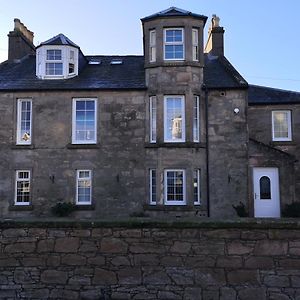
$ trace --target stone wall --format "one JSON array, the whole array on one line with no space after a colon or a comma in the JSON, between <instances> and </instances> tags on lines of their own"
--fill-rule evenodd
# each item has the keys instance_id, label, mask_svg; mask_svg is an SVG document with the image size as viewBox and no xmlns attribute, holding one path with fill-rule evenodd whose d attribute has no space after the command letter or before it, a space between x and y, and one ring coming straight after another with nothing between
<instances>
[{"instance_id":1,"label":"stone wall","mask_svg":"<svg viewBox=\"0 0 300 300\"><path fill-rule=\"evenodd\" d=\"M0 299L198 299L300 299L300 227L296 221L266 221L220 222L206 221L188 222L180 221L165 223L131 220L115 222L45 222L1 222L0 281Z\"/></svg>"}]
</instances>

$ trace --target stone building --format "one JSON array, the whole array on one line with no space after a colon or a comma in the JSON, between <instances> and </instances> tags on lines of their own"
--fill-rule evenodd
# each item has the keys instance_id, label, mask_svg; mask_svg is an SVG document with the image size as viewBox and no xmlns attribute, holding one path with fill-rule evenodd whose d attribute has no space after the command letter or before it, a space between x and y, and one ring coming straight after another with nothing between
<instances>
[{"instance_id":1,"label":"stone building","mask_svg":"<svg viewBox=\"0 0 300 300\"><path fill-rule=\"evenodd\" d=\"M172 7L166 10L141 19L143 28L144 56L91 56L83 54L79 46L61 33L37 46L33 45L33 35L19 19L15 19L14 30L9 33L9 51L8 60L0 64L0 150L1 154L0 175L0 216L6 218L51 216L51 206L59 202L70 202L76 205L75 218L96 218L147 215L151 217L187 216L231 218L237 215L232 206L243 202L252 217L279 217L284 204L298 200L300 188L300 171L297 159L300 137L296 130L300 119L300 93L249 85L224 56L223 30L216 15L212 17L206 46L203 41L203 31L208 17Z\"/></svg>"}]
</instances>

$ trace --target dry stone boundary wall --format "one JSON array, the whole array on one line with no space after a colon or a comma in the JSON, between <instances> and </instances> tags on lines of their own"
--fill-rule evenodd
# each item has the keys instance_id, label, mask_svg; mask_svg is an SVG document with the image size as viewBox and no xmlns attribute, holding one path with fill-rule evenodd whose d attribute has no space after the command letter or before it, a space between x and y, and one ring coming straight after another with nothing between
<instances>
[{"instance_id":1,"label":"dry stone boundary wall","mask_svg":"<svg viewBox=\"0 0 300 300\"><path fill-rule=\"evenodd\" d=\"M39 221L35 222L15 221L0 222L0 299L170 299L239 299L243 300L278 299L300 299L300 227L296 221L257 221L227 222L150 222L132 221L112 222Z\"/></svg>"}]
</instances>

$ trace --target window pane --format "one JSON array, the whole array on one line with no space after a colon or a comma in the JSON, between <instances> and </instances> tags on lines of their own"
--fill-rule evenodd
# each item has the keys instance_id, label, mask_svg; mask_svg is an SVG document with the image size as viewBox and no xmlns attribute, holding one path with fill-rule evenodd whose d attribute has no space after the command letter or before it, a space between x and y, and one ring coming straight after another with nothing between
<instances>
[{"instance_id":1,"label":"window pane","mask_svg":"<svg viewBox=\"0 0 300 300\"><path fill-rule=\"evenodd\" d=\"M74 142L78 141L83 142L85 141L90 142L95 142L96 140L96 113L95 100L77 100L75 103L75 109L76 107L75 116L75 140Z\"/></svg>"},{"instance_id":2,"label":"window pane","mask_svg":"<svg viewBox=\"0 0 300 300\"><path fill-rule=\"evenodd\" d=\"M200 170L198 169L193 171L193 182L194 200L194 204L200 204Z\"/></svg>"},{"instance_id":3,"label":"window pane","mask_svg":"<svg viewBox=\"0 0 300 300\"><path fill-rule=\"evenodd\" d=\"M29 204L30 198L30 176L29 171L17 171L16 174L16 188L15 203L18 204Z\"/></svg>"},{"instance_id":4,"label":"window pane","mask_svg":"<svg viewBox=\"0 0 300 300\"><path fill-rule=\"evenodd\" d=\"M166 201L184 201L184 186L183 175L183 171L167 171L166 174L167 178L166 183L167 181L167 186L165 187L167 192L166 195Z\"/></svg>"},{"instance_id":5,"label":"window pane","mask_svg":"<svg viewBox=\"0 0 300 300\"><path fill-rule=\"evenodd\" d=\"M276 140L291 140L291 116L290 118L291 112L289 111L275 111L272 113L273 119L273 138Z\"/></svg>"},{"instance_id":6,"label":"window pane","mask_svg":"<svg viewBox=\"0 0 300 300\"><path fill-rule=\"evenodd\" d=\"M155 169L151 169L150 172L150 204L156 204L157 199L156 194L156 171Z\"/></svg>"},{"instance_id":7,"label":"window pane","mask_svg":"<svg viewBox=\"0 0 300 300\"><path fill-rule=\"evenodd\" d=\"M17 123L18 121L17 128L17 143L20 144L30 144L31 142L31 100L18 100L18 118Z\"/></svg>"},{"instance_id":8,"label":"window pane","mask_svg":"<svg viewBox=\"0 0 300 300\"><path fill-rule=\"evenodd\" d=\"M150 142L156 142L156 116L157 112L156 105L156 97L150 97L150 132Z\"/></svg>"},{"instance_id":9,"label":"window pane","mask_svg":"<svg viewBox=\"0 0 300 300\"><path fill-rule=\"evenodd\" d=\"M61 50L47 50L47 60L61 60L62 58L61 54Z\"/></svg>"},{"instance_id":10,"label":"window pane","mask_svg":"<svg viewBox=\"0 0 300 300\"><path fill-rule=\"evenodd\" d=\"M183 99L181 98L177 98L173 97L175 98L167 98L166 101L166 108L165 110L166 114L165 118L166 126L165 139L169 141L183 139L183 134L182 130L183 128L182 124L183 118L183 110L182 103Z\"/></svg>"},{"instance_id":11,"label":"window pane","mask_svg":"<svg viewBox=\"0 0 300 300\"><path fill-rule=\"evenodd\" d=\"M264 177L261 177L259 182L260 186L260 199L271 199L271 187L270 178L266 176L262 176Z\"/></svg>"},{"instance_id":12,"label":"window pane","mask_svg":"<svg viewBox=\"0 0 300 300\"><path fill-rule=\"evenodd\" d=\"M91 184L92 186L91 177L91 171L87 170L83 170L81 171L77 171L77 202L78 204L82 203L86 203L90 204L91 202Z\"/></svg>"}]
</instances>

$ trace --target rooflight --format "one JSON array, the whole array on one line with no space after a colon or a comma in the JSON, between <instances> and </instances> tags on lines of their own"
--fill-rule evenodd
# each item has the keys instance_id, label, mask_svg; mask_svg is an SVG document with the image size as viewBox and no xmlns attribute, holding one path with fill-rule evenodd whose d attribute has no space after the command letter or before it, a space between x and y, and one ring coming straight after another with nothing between
<instances>
[{"instance_id":1,"label":"rooflight","mask_svg":"<svg viewBox=\"0 0 300 300\"><path fill-rule=\"evenodd\" d=\"M120 59L112 59L110 63L112 65L119 65L123 63L124 62Z\"/></svg>"},{"instance_id":2,"label":"rooflight","mask_svg":"<svg viewBox=\"0 0 300 300\"><path fill-rule=\"evenodd\" d=\"M101 64L101 61L100 60L96 61L97 60L93 60L89 61L89 64L92 65L97 65Z\"/></svg>"}]
</instances>

